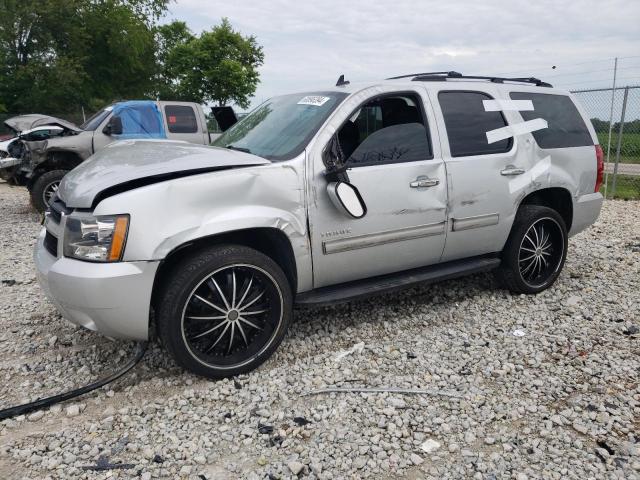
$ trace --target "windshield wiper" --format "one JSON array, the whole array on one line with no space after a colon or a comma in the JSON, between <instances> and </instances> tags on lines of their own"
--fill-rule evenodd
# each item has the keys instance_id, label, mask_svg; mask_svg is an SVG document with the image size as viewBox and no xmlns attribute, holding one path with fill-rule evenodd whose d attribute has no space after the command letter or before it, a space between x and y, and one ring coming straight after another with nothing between
<instances>
[{"instance_id":1,"label":"windshield wiper","mask_svg":"<svg viewBox=\"0 0 640 480\"><path fill-rule=\"evenodd\" d=\"M239 147L232 145L227 145L226 148L251 154L251 153L250 149L241 147Z\"/></svg>"}]
</instances>

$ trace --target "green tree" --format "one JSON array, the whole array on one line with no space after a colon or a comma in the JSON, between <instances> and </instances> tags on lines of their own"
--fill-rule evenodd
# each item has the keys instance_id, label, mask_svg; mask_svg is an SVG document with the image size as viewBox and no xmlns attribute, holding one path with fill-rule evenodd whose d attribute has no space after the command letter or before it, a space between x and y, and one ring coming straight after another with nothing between
<instances>
[{"instance_id":1,"label":"green tree","mask_svg":"<svg viewBox=\"0 0 640 480\"><path fill-rule=\"evenodd\" d=\"M187 100L179 95L178 88L181 80L180 75L181 62L177 62L178 58L175 57L174 51L178 46L182 46L190 42L195 38L184 21L174 21L173 22L156 27L155 34L156 51L157 73L155 79L155 92L157 97L165 100Z\"/></svg>"},{"instance_id":2,"label":"green tree","mask_svg":"<svg viewBox=\"0 0 640 480\"><path fill-rule=\"evenodd\" d=\"M155 24L167 7L167 0L0 0L0 100L10 112L34 112L62 113L78 110L81 105L96 108L116 98L140 97L153 90L153 75L156 69L154 54L155 46L153 30Z\"/></svg>"},{"instance_id":3,"label":"green tree","mask_svg":"<svg viewBox=\"0 0 640 480\"><path fill-rule=\"evenodd\" d=\"M257 43L255 36L244 36L233 28L225 17L220 24L209 31L202 32L199 36L192 36L185 26L172 26L179 35L164 37L172 40L172 45L163 55L163 69L165 78L169 80L162 85L166 88L160 98L189 100L202 103L207 102L223 105L234 103L246 109L259 81L258 67L264 62L263 48Z\"/></svg>"}]
</instances>

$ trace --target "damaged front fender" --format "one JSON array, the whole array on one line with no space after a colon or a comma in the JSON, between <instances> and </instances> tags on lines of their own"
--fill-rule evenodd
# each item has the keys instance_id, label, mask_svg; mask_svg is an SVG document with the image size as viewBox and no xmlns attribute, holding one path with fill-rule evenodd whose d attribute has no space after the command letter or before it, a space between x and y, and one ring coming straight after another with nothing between
<instances>
[{"instance_id":1,"label":"damaged front fender","mask_svg":"<svg viewBox=\"0 0 640 480\"><path fill-rule=\"evenodd\" d=\"M299 291L310 289L312 284L310 247L308 242L302 171L304 153L296 159L285 162L199 174L166 181L123 192L102 200L93 213L99 215L128 213L131 217L124 261L153 260L162 260L172 251L182 245L196 240L221 234L256 228L272 228L283 232L289 241L294 252Z\"/></svg>"}]
</instances>

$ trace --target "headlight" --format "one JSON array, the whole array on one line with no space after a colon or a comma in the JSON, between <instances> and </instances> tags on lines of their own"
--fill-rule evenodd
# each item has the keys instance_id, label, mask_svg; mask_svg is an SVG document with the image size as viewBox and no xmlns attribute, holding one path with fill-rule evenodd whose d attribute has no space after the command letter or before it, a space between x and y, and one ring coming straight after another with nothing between
<instances>
[{"instance_id":1,"label":"headlight","mask_svg":"<svg viewBox=\"0 0 640 480\"><path fill-rule=\"evenodd\" d=\"M102 216L81 218L67 217L64 238L64 256L87 261L102 262L116 262L122 260L127 235L129 220L129 215L117 215L115 216Z\"/></svg>"}]
</instances>

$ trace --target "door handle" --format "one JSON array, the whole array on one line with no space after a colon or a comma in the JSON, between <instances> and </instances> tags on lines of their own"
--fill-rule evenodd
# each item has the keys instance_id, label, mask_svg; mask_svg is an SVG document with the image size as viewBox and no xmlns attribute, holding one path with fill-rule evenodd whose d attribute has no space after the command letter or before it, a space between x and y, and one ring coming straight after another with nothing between
<instances>
[{"instance_id":1,"label":"door handle","mask_svg":"<svg viewBox=\"0 0 640 480\"><path fill-rule=\"evenodd\" d=\"M410 185L411 188L423 188L435 186L439 184L439 180L437 179L431 179L426 176L420 176L416 178L416 180L411 182Z\"/></svg>"},{"instance_id":2,"label":"door handle","mask_svg":"<svg viewBox=\"0 0 640 480\"><path fill-rule=\"evenodd\" d=\"M520 168L512 165L507 165L504 169L500 171L500 174L504 176L511 176L520 175L524 173L525 173L525 169Z\"/></svg>"}]
</instances>

